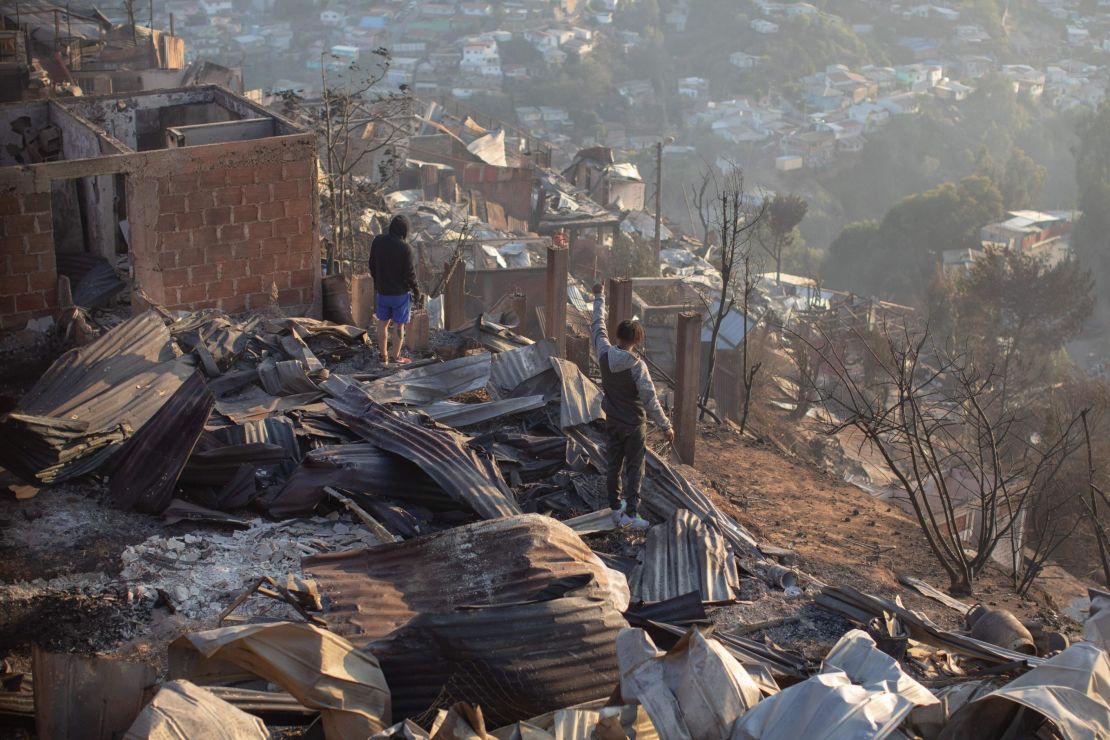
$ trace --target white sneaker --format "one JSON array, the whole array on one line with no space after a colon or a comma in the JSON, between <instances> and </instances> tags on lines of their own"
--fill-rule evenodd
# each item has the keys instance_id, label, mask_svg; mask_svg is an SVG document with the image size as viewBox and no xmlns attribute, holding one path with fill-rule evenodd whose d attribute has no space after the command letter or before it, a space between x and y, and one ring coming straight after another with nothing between
<instances>
[{"instance_id":1,"label":"white sneaker","mask_svg":"<svg viewBox=\"0 0 1110 740\"><path fill-rule=\"evenodd\" d=\"M611 509L611 518L614 525L620 526L622 517L623 517L627 507L627 503L625 500L621 500L619 509Z\"/></svg>"},{"instance_id":2,"label":"white sneaker","mask_svg":"<svg viewBox=\"0 0 1110 740\"><path fill-rule=\"evenodd\" d=\"M622 527L630 527L641 530L646 530L650 528L650 523L639 514L632 516L622 513L620 519L619 525Z\"/></svg>"}]
</instances>

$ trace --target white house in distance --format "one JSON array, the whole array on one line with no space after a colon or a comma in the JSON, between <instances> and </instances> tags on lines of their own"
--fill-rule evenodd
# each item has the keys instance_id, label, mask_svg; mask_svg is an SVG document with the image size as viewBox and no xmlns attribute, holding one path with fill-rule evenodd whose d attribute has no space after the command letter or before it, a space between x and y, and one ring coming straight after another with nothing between
<instances>
[{"instance_id":1,"label":"white house in distance","mask_svg":"<svg viewBox=\"0 0 1110 740\"><path fill-rule=\"evenodd\" d=\"M466 40L463 45L463 57L459 68L486 77L499 77L502 72L497 42L491 39L473 37Z\"/></svg>"}]
</instances>

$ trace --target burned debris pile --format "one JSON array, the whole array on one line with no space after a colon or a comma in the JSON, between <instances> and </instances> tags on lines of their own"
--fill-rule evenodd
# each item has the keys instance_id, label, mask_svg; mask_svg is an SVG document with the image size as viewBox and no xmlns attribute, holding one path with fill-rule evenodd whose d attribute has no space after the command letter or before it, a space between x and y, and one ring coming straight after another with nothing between
<instances>
[{"instance_id":1,"label":"burned debris pile","mask_svg":"<svg viewBox=\"0 0 1110 740\"><path fill-rule=\"evenodd\" d=\"M604 462L599 391L586 368L558 358L550 341L536 343L477 318L470 348L446 360L432 354L401 368L379 364L363 329L306 319L256 315L237 319L214 310L175 314L154 307L62 356L0 423L0 464L47 497L59 482L97 481L114 507L163 517L170 529L122 549L119 576L103 580L152 609L172 610L181 620L161 678L118 659L36 651L32 675L13 672L0 695L0 714L33 717L38 728L101 727L98 737L266 737L275 726L312 725L325 738L770 738L965 737L969 727L984 738L1048 732L1074 738L1110 736L1110 671L1097 612L1084 644L987 608L973 609L938 592L930 596L967 616L967 630L946 630L895 600L820 582L793 565L792 553L763 544L659 451L649 452L642 504L652 525L645 535L615 530L601 483ZM715 609L743 600L745 581L810 599L848 625L821 662L738 628L714 625ZM46 701L63 685L81 693L82 701ZM906 586L927 595L931 586L909 579Z\"/></svg>"}]
</instances>

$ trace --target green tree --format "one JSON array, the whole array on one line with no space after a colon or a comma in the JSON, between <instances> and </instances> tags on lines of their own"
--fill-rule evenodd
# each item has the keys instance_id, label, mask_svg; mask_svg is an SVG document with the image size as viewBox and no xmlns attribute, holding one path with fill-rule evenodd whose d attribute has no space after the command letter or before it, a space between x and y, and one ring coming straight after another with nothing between
<instances>
[{"instance_id":1,"label":"green tree","mask_svg":"<svg viewBox=\"0 0 1110 740\"><path fill-rule=\"evenodd\" d=\"M1037 163L1021 149L1015 147L1006 163L1001 179L997 184L1002 194L1006 210L1036 209L1040 206L1041 195L1047 175L1047 169Z\"/></svg>"},{"instance_id":2,"label":"green tree","mask_svg":"<svg viewBox=\"0 0 1110 740\"><path fill-rule=\"evenodd\" d=\"M798 229L808 210L808 203L802 196L794 193L777 194L769 201L765 221L757 233L757 238L761 246L774 262L776 273L776 280L780 279L784 253L799 241Z\"/></svg>"},{"instance_id":3,"label":"green tree","mask_svg":"<svg viewBox=\"0 0 1110 740\"><path fill-rule=\"evenodd\" d=\"M888 211L866 247L858 241L859 233L833 243L826 266L826 277L833 271L854 276L851 282L855 290L887 297L902 302L922 302L926 296L930 280L939 266L943 251L953 249L977 249L980 245L979 233L982 227L1002 214L1002 195L988 176L976 175L964 178L957 183L949 182L903 199Z\"/></svg>"},{"instance_id":4,"label":"green tree","mask_svg":"<svg viewBox=\"0 0 1110 740\"><path fill-rule=\"evenodd\" d=\"M1094 308L1094 283L1090 273L1072 258L1051 266L1043 259L1017 250L987 249L968 272L954 282L949 308L956 336L965 341L983 367L995 367L1006 386L1033 393L1043 384L1046 364L1053 354L1078 335Z\"/></svg>"},{"instance_id":5,"label":"green tree","mask_svg":"<svg viewBox=\"0 0 1110 740\"><path fill-rule=\"evenodd\" d=\"M876 243L880 226L877 220L865 220L848 224L830 245L825 257L822 268L822 276L829 286L863 294L868 292L866 281L861 279L857 266L865 264L877 248Z\"/></svg>"}]
</instances>

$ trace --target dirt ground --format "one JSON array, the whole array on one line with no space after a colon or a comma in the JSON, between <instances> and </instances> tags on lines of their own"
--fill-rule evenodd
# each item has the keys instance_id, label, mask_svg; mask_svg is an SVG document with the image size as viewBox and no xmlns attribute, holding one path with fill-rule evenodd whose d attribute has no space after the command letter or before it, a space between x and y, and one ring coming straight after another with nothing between
<instances>
[{"instance_id":1,"label":"dirt ground","mask_svg":"<svg viewBox=\"0 0 1110 740\"><path fill-rule=\"evenodd\" d=\"M828 474L800 459L790 457L769 445L752 441L729 428L702 426L698 445L695 468L702 474L700 482L722 507L761 541L796 552L798 570L830 585L850 585L866 592L891 598L898 596L910 608L922 612L939 625L953 630L962 626L958 613L899 584L896 573L907 573L944 591L948 583L915 522L900 509ZM973 596L962 601L1006 608L1021 618L1039 619L1064 628L1076 637L1080 626L1052 610L1036 587L1027 600L1015 594L1005 573L991 570L977 581ZM758 609L749 609L749 621L772 618L766 598L760 600ZM819 585L802 583L807 593L799 601L806 604L819 590ZM769 630L776 640L789 636L789 630Z\"/></svg>"}]
</instances>

